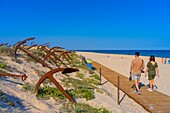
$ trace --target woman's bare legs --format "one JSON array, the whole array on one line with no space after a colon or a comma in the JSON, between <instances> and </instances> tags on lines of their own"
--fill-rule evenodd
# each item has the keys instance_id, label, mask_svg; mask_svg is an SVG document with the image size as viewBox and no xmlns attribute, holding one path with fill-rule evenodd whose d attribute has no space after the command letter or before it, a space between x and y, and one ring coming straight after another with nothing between
<instances>
[{"instance_id":1,"label":"woman's bare legs","mask_svg":"<svg viewBox=\"0 0 170 113\"><path fill-rule=\"evenodd\" d=\"M150 88L152 91L153 87L152 89L154 83L154 79L150 80Z\"/></svg>"}]
</instances>

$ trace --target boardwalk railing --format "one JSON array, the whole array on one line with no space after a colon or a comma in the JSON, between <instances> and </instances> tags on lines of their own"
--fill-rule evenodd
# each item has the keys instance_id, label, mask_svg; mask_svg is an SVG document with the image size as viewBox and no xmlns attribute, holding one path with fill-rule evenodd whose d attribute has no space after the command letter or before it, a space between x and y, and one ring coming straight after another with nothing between
<instances>
[{"instance_id":1,"label":"boardwalk railing","mask_svg":"<svg viewBox=\"0 0 170 113\"><path fill-rule=\"evenodd\" d=\"M118 91L119 93L119 89L124 92L124 93L135 101L140 105L146 110L149 112L156 113L170 113L170 96L168 96L164 94L157 91L151 92L150 93L147 89L147 86L140 87L141 95L136 95L138 94L134 93L134 89L130 87L132 87L134 83L134 81L128 81L130 80L126 77L112 70L101 64L97 62L93 62L92 64L95 69L99 72L100 72L100 68L102 69L101 74L101 75L111 83L117 87L119 86ZM119 96L118 98L118 105L119 103ZM120 82L117 81L121 80L120 81ZM118 77L119 75L119 79Z\"/></svg>"}]
</instances>

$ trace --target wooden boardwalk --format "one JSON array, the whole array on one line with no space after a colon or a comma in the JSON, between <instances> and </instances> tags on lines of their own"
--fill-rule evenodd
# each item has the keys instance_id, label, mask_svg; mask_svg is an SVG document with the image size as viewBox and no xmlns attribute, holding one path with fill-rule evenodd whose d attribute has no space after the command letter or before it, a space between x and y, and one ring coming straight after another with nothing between
<instances>
[{"instance_id":1,"label":"wooden boardwalk","mask_svg":"<svg viewBox=\"0 0 170 113\"><path fill-rule=\"evenodd\" d=\"M154 113L170 113L170 96L168 96L164 94L157 91L149 92L147 86L142 86L140 90L141 91L141 95L137 95L137 93L134 93L134 89L132 88L131 88L134 83L134 81L129 81L128 78L108 68L97 62L93 62L92 65L99 73L99 71L101 67L101 72L102 76L108 80L110 82L117 87L118 81L118 77L119 75L120 83L120 90L124 92L124 93L135 101L140 105L146 110L149 112Z\"/></svg>"}]
</instances>

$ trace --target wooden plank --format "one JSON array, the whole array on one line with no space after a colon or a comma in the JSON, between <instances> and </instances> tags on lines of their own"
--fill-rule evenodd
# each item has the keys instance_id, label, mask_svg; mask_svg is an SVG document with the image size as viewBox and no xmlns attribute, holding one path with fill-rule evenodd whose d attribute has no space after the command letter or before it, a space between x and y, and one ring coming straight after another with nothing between
<instances>
[{"instance_id":1,"label":"wooden plank","mask_svg":"<svg viewBox=\"0 0 170 113\"><path fill-rule=\"evenodd\" d=\"M99 68L103 69L101 70L102 76L106 79L111 83L117 87L118 80L117 79L119 75L120 83L120 90L122 90L125 94L131 98L144 108L146 110L153 113L170 113L170 97L164 94L157 91L151 92L149 92L147 86L142 86L140 90L141 90L142 94L140 95L136 95L138 94L134 93L134 89L132 88L131 88L134 83L134 81L129 81L128 78L108 68L97 62L93 62L92 64L95 69L96 67L96 71L100 72L99 71Z\"/></svg>"}]
</instances>

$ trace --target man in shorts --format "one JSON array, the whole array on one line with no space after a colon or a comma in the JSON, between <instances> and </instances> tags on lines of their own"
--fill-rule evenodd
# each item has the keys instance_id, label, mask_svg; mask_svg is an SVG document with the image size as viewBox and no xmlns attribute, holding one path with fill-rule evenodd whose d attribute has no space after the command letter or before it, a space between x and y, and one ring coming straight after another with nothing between
<instances>
[{"instance_id":1,"label":"man in shorts","mask_svg":"<svg viewBox=\"0 0 170 113\"><path fill-rule=\"evenodd\" d=\"M132 60L130 68L130 76L132 76L135 81L135 85L137 94L140 94L139 85L141 74L141 73L144 68L144 64L143 60L139 57L140 53L139 52L135 52L135 58Z\"/></svg>"}]
</instances>

